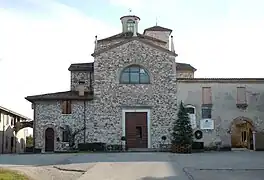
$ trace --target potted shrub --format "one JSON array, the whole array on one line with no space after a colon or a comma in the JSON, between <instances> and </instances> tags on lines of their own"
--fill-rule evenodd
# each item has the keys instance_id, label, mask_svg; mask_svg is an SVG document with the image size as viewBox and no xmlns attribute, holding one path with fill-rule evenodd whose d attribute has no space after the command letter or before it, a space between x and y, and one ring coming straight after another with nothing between
<instances>
[{"instance_id":1,"label":"potted shrub","mask_svg":"<svg viewBox=\"0 0 264 180\"><path fill-rule=\"evenodd\" d=\"M172 140L171 141L172 146L171 149L173 153L191 153L193 137L193 133L191 125L189 118L189 116L182 102L181 101L179 108L178 115L177 113L178 118L177 119L173 124Z\"/></svg>"}]
</instances>

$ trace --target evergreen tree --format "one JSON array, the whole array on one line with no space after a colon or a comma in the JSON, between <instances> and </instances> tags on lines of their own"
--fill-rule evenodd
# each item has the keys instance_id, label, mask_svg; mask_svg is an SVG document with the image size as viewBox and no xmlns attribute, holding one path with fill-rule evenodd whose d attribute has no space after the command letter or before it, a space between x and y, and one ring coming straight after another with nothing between
<instances>
[{"instance_id":1,"label":"evergreen tree","mask_svg":"<svg viewBox=\"0 0 264 180\"><path fill-rule=\"evenodd\" d=\"M179 145L192 144L193 137L193 133L191 124L189 118L189 116L182 102L181 101L178 113L178 119L174 122L173 127L172 140L172 144Z\"/></svg>"}]
</instances>

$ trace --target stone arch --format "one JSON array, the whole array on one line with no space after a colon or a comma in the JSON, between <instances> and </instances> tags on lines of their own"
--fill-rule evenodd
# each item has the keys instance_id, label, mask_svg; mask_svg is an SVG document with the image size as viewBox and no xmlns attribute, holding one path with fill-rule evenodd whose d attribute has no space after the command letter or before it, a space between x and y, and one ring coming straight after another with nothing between
<instances>
[{"instance_id":1,"label":"stone arch","mask_svg":"<svg viewBox=\"0 0 264 180\"><path fill-rule=\"evenodd\" d=\"M149 83L150 85L153 81L153 78L151 73L150 72L148 68L147 68L143 65L139 63L134 63L136 62L128 64L127 65L123 67L118 69L117 74L117 82L120 83L120 79L123 71L128 68L132 66L137 66L145 70L149 77Z\"/></svg>"},{"instance_id":2,"label":"stone arch","mask_svg":"<svg viewBox=\"0 0 264 180\"><path fill-rule=\"evenodd\" d=\"M57 126L53 124L46 124L46 126L45 124L42 132L43 148L45 151L46 147L45 149L46 141L45 143L46 139L46 132L48 128L53 129L54 133L54 151L55 151L57 147L56 144L57 139L58 135L58 133Z\"/></svg>"},{"instance_id":3,"label":"stone arch","mask_svg":"<svg viewBox=\"0 0 264 180\"><path fill-rule=\"evenodd\" d=\"M237 148L242 148L240 147L251 149L253 148L253 131L256 129L252 120L246 117L241 116L232 120L232 121L229 128L230 130L231 143L232 147Z\"/></svg>"},{"instance_id":4,"label":"stone arch","mask_svg":"<svg viewBox=\"0 0 264 180\"><path fill-rule=\"evenodd\" d=\"M229 131L231 131L233 125L235 124L244 123L242 122L247 122L252 125L253 129L254 130L255 130L255 126L253 120L252 120L249 118L242 116L238 116L240 117L235 117L237 118L233 119L229 126Z\"/></svg>"},{"instance_id":5,"label":"stone arch","mask_svg":"<svg viewBox=\"0 0 264 180\"><path fill-rule=\"evenodd\" d=\"M20 130L27 127L33 128L33 123L35 122L31 121L23 121L21 122L17 122L14 126L14 130L16 133Z\"/></svg>"}]
</instances>

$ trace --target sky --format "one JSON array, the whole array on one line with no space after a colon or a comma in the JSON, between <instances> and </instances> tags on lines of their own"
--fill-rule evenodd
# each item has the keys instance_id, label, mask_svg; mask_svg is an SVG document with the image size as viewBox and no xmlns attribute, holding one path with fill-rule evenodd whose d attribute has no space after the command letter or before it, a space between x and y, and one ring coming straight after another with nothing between
<instances>
[{"instance_id":1,"label":"sky","mask_svg":"<svg viewBox=\"0 0 264 180\"><path fill-rule=\"evenodd\" d=\"M155 25L157 20L158 25L173 29L175 49L179 56L175 58L177 62L189 63L197 69L194 77L247 77L264 78L262 63L264 56L262 52L264 45L264 0L258 0L139 0L99 0L95 1L89 0L0 0L0 105L32 118L33 114L30 103L24 97L32 95L70 90L70 72L67 70L71 63L93 62L91 55L94 49L94 38L96 34L99 39L107 37L121 32L120 17L128 14L131 7L133 13L141 18L139 25L140 32L147 28Z\"/></svg>"}]
</instances>

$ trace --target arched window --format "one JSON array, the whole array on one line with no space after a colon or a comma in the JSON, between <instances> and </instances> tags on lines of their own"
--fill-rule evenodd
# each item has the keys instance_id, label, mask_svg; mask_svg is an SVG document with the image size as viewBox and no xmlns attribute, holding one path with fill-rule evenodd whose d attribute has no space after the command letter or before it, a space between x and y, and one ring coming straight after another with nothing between
<instances>
[{"instance_id":1,"label":"arched window","mask_svg":"<svg viewBox=\"0 0 264 180\"><path fill-rule=\"evenodd\" d=\"M121 72L120 79L120 83L125 84L148 84L150 83L150 79L149 75L145 69L137 65L133 65L126 68Z\"/></svg>"},{"instance_id":2,"label":"arched window","mask_svg":"<svg viewBox=\"0 0 264 180\"><path fill-rule=\"evenodd\" d=\"M197 127L196 118L196 111L195 107L191 105L186 105L188 106L185 106L187 112L189 116L189 119L193 129L195 129Z\"/></svg>"},{"instance_id":3,"label":"arched window","mask_svg":"<svg viewBox=\"0 0 264 180\"><path fill-rule=\"evenodd\" d=\"M135 22L132 20L128 20L127 23L127 31L130 32L134 32L134 28Z\"/></svg>"}]
</instances>

